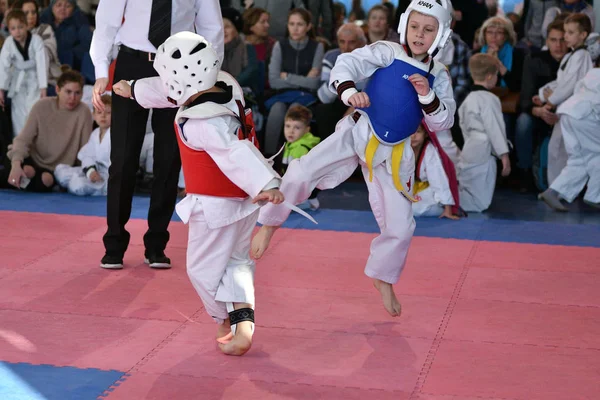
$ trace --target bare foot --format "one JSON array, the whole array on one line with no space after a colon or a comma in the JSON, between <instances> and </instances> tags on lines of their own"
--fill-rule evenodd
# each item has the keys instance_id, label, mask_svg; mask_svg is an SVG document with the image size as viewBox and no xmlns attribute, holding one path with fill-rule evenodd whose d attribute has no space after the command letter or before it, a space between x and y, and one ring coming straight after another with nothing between
<instances>
[{"instance_id":1,"label":"bare foot","mask_svg":"<svg viewBox=\"0 0 600 400\"><path fill-rule=\"evenodd\" d=\"M236 332L228 343L219 343L218 345L221 350L224 354L229 355L240 356L246 353L251 348L252 342L252 322L248 321L237 323Z\"/></svg>"},{"instance_id":2,"label":"bare foot","mask_svg":"<svg viewBox=\"0 0 600 400\"><path fill-rule=\"evenodd\" d=\"M216 338L219 343L226 343L228 342L232 339L233 335L230 325L229 320L230 319L226 319L223 324L218 325L217 334L216 333Z\"/></svg>"},{"instance_id":3,"label":"bare foot","mask_svg":"<svg viewBox=\"0 0 600 400\"><path fill-rule=\"evenodd\" d=\"M381 294L385 309L389 312L388 313L394 317L400 316L401 312L401 306L395 295L392 285L386 282L382 281L378 279L373 279L373 283L375 287Z\"/></svg>"},{"instance_id":4,"label":"bare foot","mask_svg":"<svg viewBox=\"0 0 600 400\"><path fill-rule=\"evenodd\" d=\"M279 227L277 226L269 226L263 225L259 230L252 240L250 253L253 258L257 259L261 258L264 253L267 249L272 238L275 232Z\"/></svg>"}]
</instances>

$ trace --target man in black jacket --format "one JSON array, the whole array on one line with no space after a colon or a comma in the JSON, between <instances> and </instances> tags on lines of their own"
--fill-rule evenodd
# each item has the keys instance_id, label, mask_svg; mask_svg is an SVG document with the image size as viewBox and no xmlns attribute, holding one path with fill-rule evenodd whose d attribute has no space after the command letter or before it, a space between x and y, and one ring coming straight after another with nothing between
<instances>
[{"instance_id":1,"label":"man in black jacket","mask_svg":"<svg viewBox=\"0 0 600 400\"><path fill-rule=\"evenodd\" d=\"M539 144L542 138L550 133L553 125L557 122L557 116L539 103L535 102L533 98L538 94L539 88L551 81L555 80L562 57L566 54L567 48L564 39L564 29L562 23L553 23L548 26L548 33L546 43L548 50L543 50L527 56L524 62L522 84L520 95L520 113L517 120L515 144L517 156L517 166L520 178L522 191L533 190L533 176L531 170L533 161L534 143Z\"/></svg>"}]
</instances>

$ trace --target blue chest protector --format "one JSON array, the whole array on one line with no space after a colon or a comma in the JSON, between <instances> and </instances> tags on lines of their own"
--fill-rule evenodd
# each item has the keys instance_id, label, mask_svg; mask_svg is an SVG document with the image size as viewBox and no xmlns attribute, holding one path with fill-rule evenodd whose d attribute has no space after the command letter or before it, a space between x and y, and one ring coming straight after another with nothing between
<instances>
[{"instance_id":1,"label":"blue chest protector","mask_svg":"<svg viewBox=\"0 0 600 400\"><path fill-rule=\"evenodd\" d=\"M378 69L372 76L364 91L368 94L370 101L370 106L361 110L368 115L375 133L380 142L387 145L393 145L399 143L414 133L423 119L422 109L416 92L408 77L416 73L426 76L428 72L402 60L396 59L392 64L385 68ZM429 75L428 79L430 87L433 87L435 76Z\"/></svg>"}]
</instances>

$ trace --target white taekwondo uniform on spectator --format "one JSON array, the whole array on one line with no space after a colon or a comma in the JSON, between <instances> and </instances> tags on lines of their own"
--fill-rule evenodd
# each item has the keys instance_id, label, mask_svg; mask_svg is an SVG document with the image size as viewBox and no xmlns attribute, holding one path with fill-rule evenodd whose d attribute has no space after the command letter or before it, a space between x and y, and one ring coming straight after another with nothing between
<instances>
[{"instance_id":1,"label":"white taekwondo uniform on spectator","mask_svg":"<svg viewBox=\"0 0 600 400\"><path fill-rule=\"evenodd\" d=\"M550 188L556 191L568 202L572 202L579 194L587 183L587 189L583 199L593 203L600 203L600 68L592 68L576 86L574 94L557 108L560 118L559 122L568 158L565 168L561 171L559 176L552 183Z\"/></svg>"},{"instance_id":2,"label":"white taekwondo uniform on spectator","mask_svg":"<svg viewBox=\"0 0 600 400\"><path fill-rule=\"evenodd\" d=\"M8 37L2 47L0 54L0 89L5 90L5 97L11 97L11 115L13 127L13 136L17 136L23 128L32 107L40 98L41 89L47 89L48 73L44 43L40 36L33 34L27 50L28 60L25 60L12 36Z\"/></svg>"},{"instance_id":3,"label":"white taekwondo uniform on spectator","mask_svg":"<svg viewBox=\"0 0 600 400\"><path fill-rule=\"evenodd\" d=\"M77 157L81 163L81 166L74 167L64 164L60 164L56 166L54 174L59 185L67 189L70 193L81 196L102 196L106 195L108 176L108 170L110 166L110 152L111 148L110 137L110 128L108 128L100 142L100 128L96 128L92 133L87 143L79 151ZM100 182L91 182L89 179L90 171L86 174L83 170L93 166L103 180Z\"/></svg>"},{"instance_id":4,"label":"white taekwondo uniform on spectator","mask_svg":"<svg viewBox=\"0 0 600 400\"><path fill-rule=\"evenodd\" d=\"M445 205L455 205L447 176L444 170L440 156L435 146L431 142L427 142L422 150L423 154L421 164L417 162L418 174L420 182L427 182L428 187L415 193L420 197L420 200L412 204L414 216L438 216L442 214Z\"/></svg>"},{"instance_id":5,"label":"white taekwondo uniform on spectator","mask_svg":"<svg viewBox=\"0 0 600 400\"><path fill-rule=\"evenodd\" d=\"M495 188L497 167L495 158L509 152L506 131L499 98L490 92L482 88L470 93L459 108L459 117L462 133L464 137L464 143L457 169L457 176L459 183L459 196L461 207L468 212L481 212L487 209L491 203Z\"/></svg>"}]
</instances>

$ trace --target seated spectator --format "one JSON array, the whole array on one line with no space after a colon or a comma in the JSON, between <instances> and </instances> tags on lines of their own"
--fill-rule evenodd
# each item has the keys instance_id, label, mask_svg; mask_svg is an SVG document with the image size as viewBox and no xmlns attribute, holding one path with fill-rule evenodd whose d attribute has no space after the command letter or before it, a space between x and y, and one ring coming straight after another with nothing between
<instances>
[{"instance_id":1,"label":"seated spectator","mask_svg":"<svg viewBox=\"0 0 600 400\"><path fill-rule=\"evenodd\" d=\"M480 31L481 41L484 45L481 49L481 53L490 54L497 60L499 74L497 86L500 89L496 93L500 95L507 105L503 107L503 115L505 120L506 132L508 139L512 141L514 138L514 127L516 123L518 100L521 87L521 83L524 59L526 55L526 50L514 46L517 39L511 20L501 17L492 17L485 21Z\"/></svg>"},{"instance_id":2,"label":"seated spectator","mask_svg":"<svg viewBox=\"0 0 600 400\"><path fill-rule=\"evenodd\" d=\"M367 43L370 44L380 40L385 40L399 43L400 40L399 35L396 30L390 27L390 17L388 8L382 5L374 5L369 11L367 17L367 30L366 34L367 38Z\"/></svg>"},{"instance_id":3,"label":"seated spectator","mask_svg":"<svg viewBox=\"0 0 600 400\"><path fill-rule=\"evenodd\" d=\"M259 92L263 93L264 89L270 87L267 78L267 67L269 64L273 48L276 42L274 38L269 36L270 18L270 14L262 8L250 8L244 12L242 17L243 21L243 31L246 42L254 47L258 61L263 64L259 74L263 76L263 82L259 82Z\"/></svg>"},{"instance_id":4,"label":"seated spectator","mask_svg":"<svg viewBox=\"0 0 600 400\"><path fill-rule=\"evenodd\" d=\"M54 30L57 43L57 50L59 59L61 64L66 64L75 70L80 71L88 82L95 82L93 67L89 57L89 53L92 36L92 32L87 18L79 9L74 0L52 0L49 7L43 11L40 17L40 22L51 25Z\"/></svg>"},{"instance_id":5,"label":"seated spectator","mask_svg":"<svg viewBox=\"0 0 600 400\"><path fill-rule=\"evenodd\" d=\"M283 138L282 133L285 114L290 105L296 103L306 106L316 103L316 92L320 83L320 69L324 53L323 45L314 40L310 35L312 28L310 12L304 9L295 9L289 12L288 23L289 37L275 44L269 66L269 80L271 87L278 92L264 103L269 111L266 125L263 151L267 155L272 155L276 153Z\"/></svg>"},{"instance_id":6,"label":"seated spectator","mask_svg":"<svg viewBox=\"0 0 600 400\"><path fill-rule=\"evenodd\" d=\"M462 150L457 170L459 185L459 197L462 208L468 212L481 212L486 210L491 204L495 188L497 170L496 157L502 160L502 176L508 176L510 172L509 150L501 108L500 99L489 90L496 86L498 78L498 60L488 54L476 54L470 58L469 67L474 84L472 90L459 109L460 122L465 144Z\"/></svg>"},{"instance_id":7,"label":"seated spectator","mask_svg":"<svg viewBox=\"0 0 600 400\"><path fill-rule=\"evenodd\" d=\"M279 0L275 1L269 0L252 0L252 6L266 10L271 16L269 31L269 35L273 37L277 40L282 40L286 38L288 14L291 9L304 8L305 6L304 0ZM312 15L311 17L311 24L312 22Z\"/></svg>"},{"instance_id":8,"label":"seated spectator","mask_svg":"<svg viewBox=\"0 0 600 400\"><path fill-rule=\"evenodd\" d=\"M222 12L224 28L224 57L221 69L234 77L242 87L250 87L256 90L258 67L258 62L254 45L246 44L239 34L243 24L241 14L236 10L232 8L223 8Z\"/></svg>"},{"instance_id":9,"label":"seated spectator","mask_svg":"<svg viewBox=\"0 0 600 400\"><path fill-rule=\"evenodd\" d=\"M112 99L110 95L103 95L101 98L102 103L107 107L102 111L94 109L93 117L98 126L91 134L88 142L82 147L78 153L77 158L81 162L81 166L73 166L65 164L60 164L56 166L54 173L57 182L61 187L66 188L69 193L80 196L105 196L107 192L108 176L108 169L110 165L110 132Z\"/></svg>"},{"instance_id":10,"label":"seated spectator","mask_svg":"<svg viewBox=\"0 0 600 400\"><path fill-rule=\"evenodd\" d=\"M348 23L341 26L337 33L337 41L339 48L330 50L324 55L321 67L321 85L317 93L318 97L322 104L315 106L315 116L318 123L316 128L319 138L324 139L334 132L336 123L348 112L349 108L339 98L336 93L332 92L329 88L329 80L330 72L340 54L348 53L358 48L363 47L366 43L366 37L362 29L357 25L353 23ZM366 81L357 83L357 89L362 90Z\"/></svg>"},{"instance_id":11,"label":"seated spectator","mask_svg":"<svg viewBox=\"0 0 600 400\"><path fill-rule=\"evenodd\" d=\"M443 150L437 147L432 140L433 133L431 136L423 124L421 124L418 129L411 137L411 145L416 159L414 194L419 196L420 200L412 204L414 216L421 217L433 216L442 218L459 219L459 216L453 212L453 206L458 205L458 200L458 191L456 187L456 175L454 175L455 192L452 191L450 181L441 158ZM452 162L448 159L450 168L454 168Z\"/></svg>"},{"instance_id":12,"label":"seated spectator","mask_svg":"<svg viewBox=\"0 0 600 400\"><path fill-rule=\"evenodd\" d=\"M57 164L75 165L80 148L88 142L92 129L92 117L90 111L81 101L83 78L79 72L70 70L63 73L57 83L57 97L49 97L39 100L32 109L23 130L13 141L12 146L8 152L8 157L11 161L11 169L7 181L9 185L29 191L48 192L52 190L55 180L53 173Z\"/></svg>"},{"instance_id":13,"label":"seated spectator","mask_svg":"<svg viewBox=\"0 0 600 400\"><path fill-rule=\"evenodd\" d=\"M8 14L6 19L11 35L6 41L0 52L0 105L4 106L6 91L11 100L11 114L13 129L13 135L17 136L22 130L30 110L39 99L46 96L47 84L47 77L46 56L43 42L40 36L33 34L27 30L27 24L25 14L19 9L13 9Z\"/></svg>"},{"instance_id":14,"label":"seated spectator","mask_svg":"<svg viewBox=\"0 0 600 400\"><path fill-rule=\"evenodd\" d=\"M547 50L535 52L525 58L523 72L522 85L519 104L520 113L517 120L515 139L515 147L517 158L517 173L520 189L524 193L535 189L532 172L534 148L541 143L542 137L548 136L556 120L556 115L546 108L533 103L533 98L542 86L556 79L560 62L568 50L564 40L564 28L562 22L556 22L549 25L546 43Z\"/></svg>"},{"instance_id":15,"label":"seated spectator","mask_svg":"<svg viewBox=\"0 0 600 400\"><path fill-rule=\"evenodd\" d=\"M39 15L36 0L17 0L12 7L20 9L25 13L27 21L28 28L32 34L38 34L42 39L44 44L46 55L46 63L48 70L48 95L53 96L56 94L55 89L57 79L62 74L61 65L58 58L56 37L51 26L47 24L43 24L39 22Z\"/></svg>"},{"instance_id":16,"label":"seated spectator","mask_svg":"<svg viewBox=\"0 0 600 400\"><path fill-rule=\"evenodd\" d=\"M532 50L530 51L538 51L543 47L546 32L542 32L543 28L542 27L546 12L550 8L558 5L558 0L528 0L524 13L522 30L524 44Z\"/></svg>"}]
</instances>

